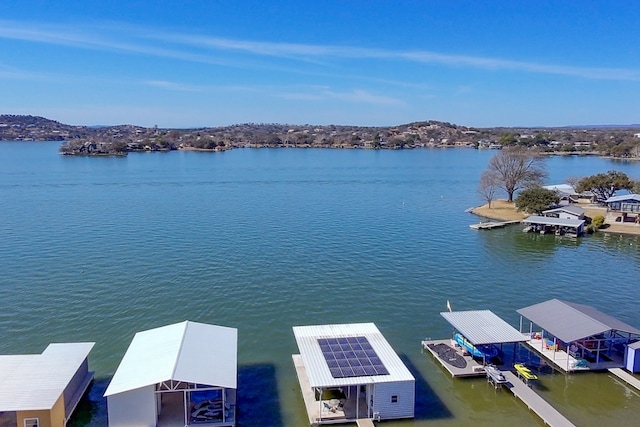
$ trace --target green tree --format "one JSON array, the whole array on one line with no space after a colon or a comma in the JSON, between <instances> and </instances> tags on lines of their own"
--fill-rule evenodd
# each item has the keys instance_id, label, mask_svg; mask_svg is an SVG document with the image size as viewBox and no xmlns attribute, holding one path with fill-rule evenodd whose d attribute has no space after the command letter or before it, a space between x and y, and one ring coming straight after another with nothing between
<instances>
[{"instance_id":1,"label":"green tree","mask_svg":"<svg viewBox=\"0 0 640 427\"><path fill-rule=\"evenodd\" d=\"M515 201L515 204L517 208L523 211L534 214L540 214L545 210L549 208L549 206L557 204L559 201L559 197L556 192L544 188L539 186L534 186L532 187L521 191Z\"/></svg>"},{"instance_id":2,"label":"green tree","mask_svg":"<svg viewBox=\"0 0 640 427\"><path fill-rule=\"evenodd\" d=\"M505 133L500 136L498 143L504 146L507 146L515 144L517 142L517 138L515 134L511 133Z\"/></svg>"},{"instance_id":3,"label":"green tree","mask_svg":"<svg viewBox=\"0 0 640 427\"><path fill-rule=\"evenodd\" d=\"M612 170L603 175L603 173L590 176L583 178L577 183L576 191L579 193L586 191L590 191L594 193L598 199L603 201L613 196L615 192L622 189L631 190L633 189L634 185L633 181L624 173L619 171Z\"/></svg>"},{"instance_id":4,"label":"green tree","mask_svg":"<svg viewBox=\"0 0 640 427\"><path fill-rule=\"evenodd\" d=\"M513 195L517 190L538 184L539 185L546 176L546 172L545 165L540 155L539 151L520 147L513 147L503 149L490 160L486 170L496 176L501 188L505 190L508 196L508 201L513 203Z\"/></svg>"}]
</instances>

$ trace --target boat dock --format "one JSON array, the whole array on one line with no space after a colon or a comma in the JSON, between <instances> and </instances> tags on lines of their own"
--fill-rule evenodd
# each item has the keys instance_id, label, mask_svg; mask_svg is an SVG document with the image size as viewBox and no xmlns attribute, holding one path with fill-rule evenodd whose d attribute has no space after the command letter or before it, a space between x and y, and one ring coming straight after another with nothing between
<instances>
[{"instance_id":1,"label":"boat dock","mask_svg":"<svg viewBox=\"0 0 640 427\"><path fill-rule=\"evenodd\" d=\"M482 377L486 375L483 365L479 363L469 355L464 353L462 349L452 344L452 340L448 339L444 340L425 340L421 342L424 349L429 351L436 360L454 377ZM455 363L456 361L461 363Z\"/></svg>"},{"instance_id":2,"label":"boat dock","mask_svg":"<svg viewBox=\"0 0 640 427\"><path fill-rule=\"evenodd\" d=\"M640 379L626 371L620 368L611 368L607 370L614 375L628 384L639 390L640 390Z\"/></svg>"},{"instance_id":3,"label":"boat dock","mask_svg":"<svg viewBox=\"0 0 640 427\"><path fill-rule=\"evenodd\" d=\"M519 220L512 220L510 221L499 221L483 222L475 224L470 224L470 228L477 230L487 230L504 227L508 225L516 224L522 222Z\"/></svg>"},{"instance_id":4,"label":"boat dock","mask_svg":"<svg viewBox=\"0 0 640 427\"><path fill-rule=\"evenodd\" d=\"M571 422L521 380L512 372L508 371L501 371L509 382L504 385L531 410L539 416L545 424L554 427L569 427L575 425Z\"/></svg>"}]
</instances>

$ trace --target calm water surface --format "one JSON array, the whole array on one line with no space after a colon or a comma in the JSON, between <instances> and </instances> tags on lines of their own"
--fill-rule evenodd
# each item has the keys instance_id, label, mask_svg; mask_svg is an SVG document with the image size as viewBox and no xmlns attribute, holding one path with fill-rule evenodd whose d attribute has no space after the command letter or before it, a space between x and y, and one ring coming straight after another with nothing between
<instances>
[{"instance_id":1,"label":"calm water surface","mask_svg":"<svg viewBox=\"0 0 640 427\"><path fill-rule=\"evenodd\" d=\"M58 156L58 143L0 143L0 353L40 352L53 341L97 341L89 361L98 376L77 425L106 426L106 411L101 395L135 332L187 319L239 328L239 426L304 426L308 424L291 359L297 350L291 329L294 325L374 321L417 377L417 418L409 421L384 423L389 426L541 425L541 421L508 392L496 392L482 380L454 380L420 348L420 339L449 337L450 328L439 314L448 299L455 310L490 309L517 327L516 309L554 297L591 305L640 327L637 285L640 274L639 238L600 233L579 240L524 234L519 226L479 233L467 227L478 219L463 210L482 203L476 191L479 176L494 152L463 149L390 151L287 149L235 150L222 153L175 152L130 154L127 158L82 158ZM605 373L577 375L544 375L537 390L576 425L635 425L640 411L640 394ZM556 157L547 159L550 183L559 183L569 176L583 176L615 169L640 179L640 165L594 158Z\"/></svg>"}]
</instances>

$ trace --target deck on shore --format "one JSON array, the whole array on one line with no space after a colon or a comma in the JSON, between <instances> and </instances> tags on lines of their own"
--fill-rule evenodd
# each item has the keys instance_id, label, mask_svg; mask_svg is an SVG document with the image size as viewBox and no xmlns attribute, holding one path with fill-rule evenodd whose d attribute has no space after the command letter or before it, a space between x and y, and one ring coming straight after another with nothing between
<instances>
[{"instance_id":1,"label":"deck on shore","mask_svg":"<svg viewBox=\"0 0 640 427\"><path fill-rule=\"evenodd\" d=\"M476 230L487 230L504 227L508 225L516 224L522 222L519 220L512 220L510 221L497 221L483 222L475 224L471 224L469 227Z\"/></svg>"},{"instance_id":2,"label":"deck on shore","mask_svg":"<svg viewBox=\"0 0 640 427\"><path fill-rule=\"evenodd\" d=\"M554 427L575 426L571 422L521 380L511 371L501 371L508 381L504 386L507 388L531 410L542 419L545 424Z\"/></svg>"}]
</instances>

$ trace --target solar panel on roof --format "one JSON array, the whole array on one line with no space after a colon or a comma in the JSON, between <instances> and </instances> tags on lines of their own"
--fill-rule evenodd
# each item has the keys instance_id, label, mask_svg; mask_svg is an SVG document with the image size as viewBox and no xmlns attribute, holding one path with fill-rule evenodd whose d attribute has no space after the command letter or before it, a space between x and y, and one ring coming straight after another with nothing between
<instances>
[{"instance_id":1,"label":"solar panel on roof","mask_svg":"<svg viewBox=\"0 0 640 427\"><path fill-rule=\"evenodd\" d=\"M324 338L318 338L318 343L331 373L334 378L344 378L371 375L388 375L389 373L365 336L358 336L356 337Z\"/></svg>"}]
</instances>

